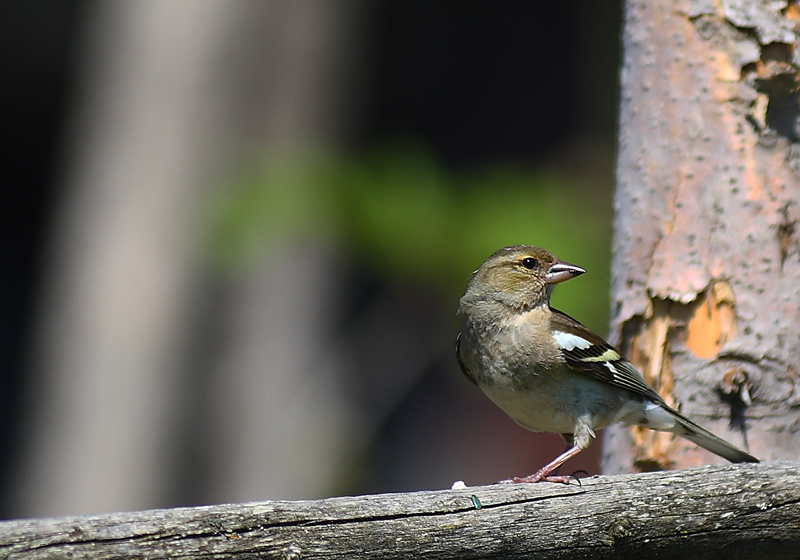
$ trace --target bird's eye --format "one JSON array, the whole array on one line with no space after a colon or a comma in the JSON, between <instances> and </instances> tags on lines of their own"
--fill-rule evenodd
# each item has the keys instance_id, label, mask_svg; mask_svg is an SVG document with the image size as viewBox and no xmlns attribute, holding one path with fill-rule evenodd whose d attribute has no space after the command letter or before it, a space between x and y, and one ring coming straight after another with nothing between
<instances>
[{"instance_id":1,"label":"bird's eye","mask_svg":"<svg viewBox=\"0 0 800 560\"><path fill-rule=\"evenodd\" d=\"M537 260L533 258L529 257L527 257L521 261L521 263L525 268L533 270L538 264Z\"/></svg>"}]
</instances>

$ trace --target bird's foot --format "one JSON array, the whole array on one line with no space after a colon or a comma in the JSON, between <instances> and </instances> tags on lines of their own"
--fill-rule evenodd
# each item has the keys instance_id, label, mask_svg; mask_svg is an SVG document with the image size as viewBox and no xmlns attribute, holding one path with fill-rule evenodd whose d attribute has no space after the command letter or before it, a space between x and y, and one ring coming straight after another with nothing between
<instances>
[{"instance_id":1,"label":"bird's foot","mask_svg":"<svg viewBox=\"0 0 800 560\"><path fill-rule=\"evenodd\" d=\"M531 483L543 482L550 482L566 484L570 484L570 482L575 481L581 486L581 482L576 473L569 475L554 475L539 471L537 473L524 477L515 477L499 481L497 484Z\"/></svg>"},{"instance_id":2,"label":"bird's foot","mask_svg":"<svg viewBox=\"0 0 800 560\"><path fill-rule=\"evenodd\" d=\"M533 483L545 481L568 484L574 479L580 486L580 481L576 474L568 475L559 475L553 474L562 464L579 453L583 449L579 446L575 445L551 462L540 469L535 473L526 477L521 478L517 477L500 481L501 484L520 483Z\"/></svg>"}]
</instances>

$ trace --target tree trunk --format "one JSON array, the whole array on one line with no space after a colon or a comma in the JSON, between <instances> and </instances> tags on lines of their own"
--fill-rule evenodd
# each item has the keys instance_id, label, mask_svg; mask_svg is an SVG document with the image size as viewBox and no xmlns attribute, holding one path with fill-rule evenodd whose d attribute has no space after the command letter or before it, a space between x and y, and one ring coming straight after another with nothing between
<instances>
[{"instance_id":1,"label":"tree trunk","mask_svg":"<svg viewBox=\"0 0 800 560\"><path fill-rule=\"evenodd\" d=\"M334 143L347 135L349 88L359 37L359 1L233 0L91 3L74 112L65 147L62 189L43 275L42 296L30 356L25 425L10 488L13 515L51 515L154 507L164 503L255 499L262 496L325 496L337 482L342 455L357 428L342 390L344 373L332 367L307 369L328 348L331 335L318 326L329 325L329 290L336 285L327 247L286 247L283 259L249 269L226 289L225 309L215 308L216 295L197 255L210 200L253 146L294 147L308 140ZM225 336L219 347L208 342L220 323ZM298 280L300 268L292 254L302 255L304 277Z\"/></svg>"},{"instance_id":2,"label":"tree trunk","mask_svg":"<svg viewBox=\"0 0 800 560\"><path fill-rule=\"evenodd\" d=\"M612 288L612 337L662 396L698 422L763 459L797 458L800 448L800 252L795 224L800 214L800 132L796 126L800 111L795 28L800 17L796 3L741 0L663 0L648 2L630 0L626 5ZM604 456L604 472L690 466L720 460L677 438L640 429L616 428L608 431Z\"/></svg>"}]
</instances>

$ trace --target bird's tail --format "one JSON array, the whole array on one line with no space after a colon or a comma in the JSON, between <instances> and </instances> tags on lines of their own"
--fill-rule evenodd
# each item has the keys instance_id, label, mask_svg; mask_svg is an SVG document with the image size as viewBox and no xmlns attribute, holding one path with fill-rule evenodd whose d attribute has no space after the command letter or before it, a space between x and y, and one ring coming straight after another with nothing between
<instances>
[{"instance_id":1,"label":"bird's tail","mask_svg":"<svg viewBox=\"0 0 800 560\"><path fill-rule=\"evenodd\" d=\"M734 463L747 462L756 463L761 462L757 458L741 450L695 423L673 409L669 408L667 409L679 424L673 431L684 438L709 451Z\"/></svg>"}]
</instances>

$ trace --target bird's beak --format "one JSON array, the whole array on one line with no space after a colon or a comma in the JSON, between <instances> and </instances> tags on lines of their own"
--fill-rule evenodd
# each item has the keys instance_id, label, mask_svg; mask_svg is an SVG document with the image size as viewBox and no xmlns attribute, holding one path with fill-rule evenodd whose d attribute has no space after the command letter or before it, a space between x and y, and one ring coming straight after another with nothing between
<instances>
[{"instance_id":1,"label":"bird's beak","mask_svg":"<svg viewBox=\"0 0 800 560\"><path fill-rule=\"evenodd\" d=\"M550 284L556 284L570 279L585 273L586 271L580 267L561 261L556 261L548 270L545 276L545 283Z\"/></svg>"}]
</instances>

